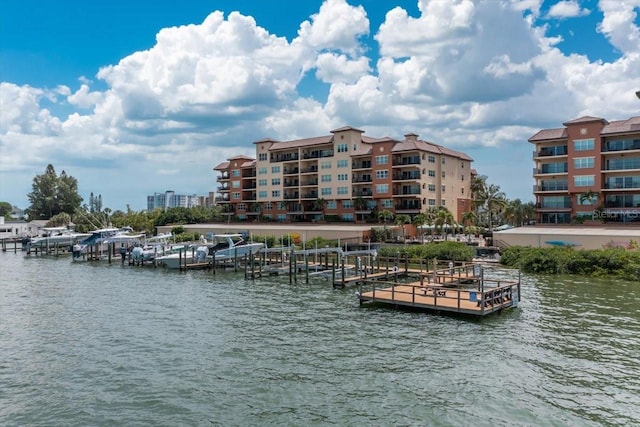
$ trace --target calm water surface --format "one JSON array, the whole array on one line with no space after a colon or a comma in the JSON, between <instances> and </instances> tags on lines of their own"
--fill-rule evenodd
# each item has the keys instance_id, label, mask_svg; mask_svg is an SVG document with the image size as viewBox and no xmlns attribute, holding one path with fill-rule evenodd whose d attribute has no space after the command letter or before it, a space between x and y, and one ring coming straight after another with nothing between
<instances>
[{"instance_id":1,"label":"calm water surface","mask_svg":"<svg viewBox=\"0 0 640 427\"><path fill-rule=\"evenodd\" d=\"M64 258L36 258L17 253L0 253L0 426L177 425L280 425L535 426L640 426L640 284L569 277L524 277L521 307L479 322L419 313L358 307L352 289L333 290L328 282L289 284L286 278L245 282L242 273L178 272L152 268L77 262Z\"/></svg>"}]
</instances>

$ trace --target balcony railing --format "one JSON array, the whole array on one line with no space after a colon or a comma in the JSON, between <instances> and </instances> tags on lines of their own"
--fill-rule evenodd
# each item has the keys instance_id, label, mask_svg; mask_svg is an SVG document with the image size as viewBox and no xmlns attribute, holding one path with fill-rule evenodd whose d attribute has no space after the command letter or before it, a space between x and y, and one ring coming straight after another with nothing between
<instances>
[{"instance_id":1,"label":"balcony railing","mask_svg":"<svg viewBox=\"0 0 640 427\"><path fill-rule=\"evenodd\" d=\"M550 202L547 202L543 203L537 203L536 206L537 209L571 209L572 205L571 202L560 202L556 203Z\"/></svg>"},{"instance_id":2,"label":"balcony railing","mask_svg":"<svg viewBox=\"0 0 640 427\"><path fill-rule=\"evenodd\" d=\"M299 155L296 153L285 153L281 154L272 154L270 157L270 162L274 163L276 162L295 161L299 159Z\"/></svg>"},{"instance_id":3,"label":"balcony railing","mask_svg":"<svg viewBox=\"0 0 640 427\"><path fill-rule=\"evenodd\" d=\"M371 169L371 165L372 165L371 161L364 161L362 162L352 162L352 169Z\"/></svg>"},{"instance_id":4,"label":"balcony railing","mask_svg":"<svg viewBox=\"0 0 640 427\"><path fill-rule=\"evenodd\" d=\"M535 151L533 152L533 156L534 158L538 157L557 156L567 155L568 154L567 147L565 146L560 146L556 147L553 147L543 148L539 151Z\"/></svg>"},{"instance_id":5,"label":"balcony railing","mask_svg":"<svg viewBox=\"0 0 640 427\"><path fill-rule=\"evenodd\" d=\"M636 169L640 169L640 158L630 158L628 159L611 159L606 161L606 166L605 170L617 170Z\"/></svg>"},{"instance_id":6,"label":"balcony railing","mask_svg":"<svg viewBox=\"0 0 640 427\"><path fill-rule=\"evenodd\" d=\"M544 165L540 168L534 168L533 170L533 174L555 174L566 173L568 172L568 168L567 164L561 164L563 165L555 166L551 167L551 165Z\"/></svg>"},{"instance_id":7,"label":"balcony railing","mask_svg":"<svg viewBox=\"0 0 640 427\"><path fill-rule=\"evenodd\" d=\"M395 208L396 211L403 210L419 210L421 209L421 205L420 201L415 203L406 203L396 204L394 208Z\"/></svg>"},{"instance_id":8,"label":"balcony railing","mask_svg":"<svg viewBox=\"0 0 640 427\"><path fill-rule=\"evenodd\" d=\"M394 174L392 178L394 180L419 180L421 176L420 172L413 172L415 173L410 173Z\"/></svg>"},{"instance_id":9,"label":"balcony railing","mask_svg":"<svg viewBox=\"0 0 640 427\"><path fill-rule=\"evenodd\" d=\"M624 140L606 141L602 147L602 152L616 152L621 151L640 150L640 139L628 139Z\"/></svg>"},{"instance_id":10,"label":"balcony railing","mask_svg":"<svg viewBox=\"0 0 640 427\"><path fill-rule=\"evenodd\" d=\"M564 184L551 185L547 184L539 185L534 185L533 187L533 191L543 192L547 191L551 192L558 191L567 191L568 189L568 184L564 183Z\"/></svg>"}]
</instances>

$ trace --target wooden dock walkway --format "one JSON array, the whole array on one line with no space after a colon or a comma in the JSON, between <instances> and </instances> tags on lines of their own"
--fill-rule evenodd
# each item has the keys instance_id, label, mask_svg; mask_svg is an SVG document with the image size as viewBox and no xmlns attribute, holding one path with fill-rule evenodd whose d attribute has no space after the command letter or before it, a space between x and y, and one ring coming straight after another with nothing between
<instances>
[{"instance_id":1,"label":"wooden dock walkway","mask_svg":"<svg viewBox=\"0 0 640 427\"><path fill-rule=\"evenodd\" d=\"M375 303L435 312L463 314L478 317L483 317L489 314L501 311L506 308L517 307L520 300L520 280L510 280L485 278L482 266L466 265L457 268L453 275L449 269L443 274L439 271L422 274L419 281L408 283L386 282L362 282L360 288L356 293L360 304Z\"/></svg>"}]
</instances>

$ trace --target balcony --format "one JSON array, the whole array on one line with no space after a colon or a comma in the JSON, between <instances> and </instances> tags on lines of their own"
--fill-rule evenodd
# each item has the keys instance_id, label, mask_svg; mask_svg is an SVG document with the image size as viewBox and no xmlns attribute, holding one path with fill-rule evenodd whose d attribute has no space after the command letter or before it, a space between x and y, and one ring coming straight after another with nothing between
<instances>
[{"instance_id":1,"label":"balcony","mask_svg":"<svg viewBox=\"0 0 640 427\"><path fill-rule=\"evenodd\" d=\"M418 200L414 202L409 202L396 204L394 207L396 212L403 211L410 211L421 210L421 204Z\"/></svg>"},{"instance_id":2,"label":"balcony","mask_svg":"<svg viewBox=\"0 0 640 427\"><path fill-rule=\"evenodd\" d=\"M352 192L352 196L359 197L368 197L372 196L372 191L369 189L363 189L361 190L353 190Z\"/></svg>"},{"instance_id":3,"label":"balcony","mask_svg":"<svg viewBox=\"0 0 640 427\"><path fill-rule=\"evenodd\" d=\"M352 179L352 183L368 183L372 182L372 176L370 175L362 175L358 176L353 176Z\"/></svg>"},{"instance_id":4,"label":"balcony","mask_svg":"<svg viewBox=\"0 0 640 427\"><path fill-rule=\"evenodd\" d=\"M251 182L251 183L244 184L242 187L243 190L251 189L255 189L256 188L256 184L255 182Z\"/></svg>"},{"instance_id":5,"label":"balcony","mask_svg":"<svg viewBox=\"0 0 640 427\"><path fill-rule=\"evenodd\" d=\"M270 158L270 162L273 163L291 161L296 161L299 159L299 155L296 153L283 153L279 154L271 154Z\"/></svg>"},{"instance_id":6,"label":"balcony","mask_svg":"<svg viewBox=\"0 0 640 427\"><path fill-rule=\"evenodd\" d=\"M303 153L303 159L311 159L329 157L333 157L334 153L333 149L328 149L324 150L313 150L306 152Z\"/></svg>"},{"instance_id":7,"label":"balcony","mask_svg":"<svg viewBox=\"0 0 640 427\"><path fill-rule=\"evenodd\" d=\"M422 194L420 188L403 188L399 189L394 189L392 194L394 195L392 196L413 196Z\"/></svg>"},{"instance_id":8,"label":"balcony","mask_svg":"<svg viewBox=\"0 0 640 427\"><path fill-rule=\"evenodd\" d=\"M370 161L361 161L359 162L356 161L352 162L352 169L371 169L372 162Z\"/></svg>"},{"instance_id":9,"label":"balcony","mask_svg":"<svg viewBox=\"0 0 640 427\"><path fill-rule=\"evenodd\" d=\"M299 197L299 193L297 192L289 193L285 192L283 197L285 200L298 199Z\"/></svg>"},{"instance_id":10,"label":"balcony","mask_svg":"<svg viewBox=\"0 0 640 427\"><path fill-rule=\"evenodd\" d=\"M554 174L561 174L568 173L568 167L566 163L562 164L554 164L544 165L540 168L533 168L533 175Z\"/></svg>"},{"instance_id":11,"label":"balcony","mask_svg":"<svg viewBox=\"0 0 640 427\"><path fill-rule=\"evenodd\" d=\"M602 153L614 153L623 151L627 151L640 150L640 139L628 139L624 140L607 141L603 144L602 149Z\"/></svg>"},{"instance_id":12,"label":"balcony","mask_svg":"<svg viewBox=\"0 0 640 427\"><path fill-rule=\"evenodd\" d=\"M420 165L420 157L418 156L410 156L408 157L394 158L392 164L392 166L403 166L416 165Z\"/></svg>"},{"instance_id":13,"label":"balcony","mask_svg":"<svg viewBox=\"0 0 640 427\"><path fill-rule=\"evenodd\" d=\"M295 167L296 168L284 168L283 173L284 175L288 175L297 174L299 173L299 168Z\"/></svg>"},{"instance_id":14,"label":"balcony","mask_svg":"<svg viewBox=\"0 0 640 427\"><path fill-rule=\"evenodd\" d=\"M555 147L546 147L539 150L541 151L533 151L533 158L543 157L562 156L566 156L568 153L566 146L557 146Z\"/></svg>"},{"instance_id":15,"label":"balcony","mask_svg":"<svg viewBox=\"0 0 640 427\"><path fill-rule=\"evenodd\" d=\"M640 177L618 177L614 178L611 178L605 181L603 185L603 189L628 190L640 189Z\"/></svg>"},{"instance_id":16,"label":"balcony","mask_svg":"<svg viewBox=\"0 0 640 427\"><path fill-rule=\"evenodd\" d=\"M226 174L226 173L217 177L217 181L219 182L222 181L226 181L230 179L229 174Z\"/></svg>"},{"instance_id":17,"label":"balcony","mask_svg":"<svg viewBox=\"0 0 640 427\"><path fill-rule=\"evenodd\" d=\"M283 184L284 187L297 187L299 184L297 180L293 180L289 181L290 180L285 180Z\"/></svg>"},{"instance_id":18,"label":"balcony","mask_svg":"<svg viewBox=\"0 0 640 427\"><path fill-rule=\"evenodd\" d=\"M317 173L318 169L316 165L313 165L305 169L302 169L301 172L302 174Z\"/></svg>"},{"instance_id":19,"label":"balcony","mask_svg":"<svg viewBox=\"0 0 640 427\"><path fill-rule=\"evenodd\" d=\"M556 203L549 202L545 203L538 203L534 206L536 206L536 210L571 210L572 206L572 202L562 202Z\"/></svg>"},{"instance_id":20,"label":"balcony","mask_svg":"<svg viewBox=\"0 0 640 427\"><path fill-rule=\"evenodd\" d=\"M640 158L624 158L622 159L612 159L606 160L606 166L603 171L631 170L640 170Z\"/></svg>"},{"instance_id":21,"label":"balcony","mask_svg":"<svg viewBox=\"0 0 640 427\"><path fill-rule=\"evenodd\" d=\"M568 191L568 183L548 184L543 183L542 185L534 185L533 187L533 191L536 192L553 192Z\"/></svg>"},{"instance_id":22,"label":"balcony","mask_svg":"<svg viewBox=\"0 0 640 427\"><path fill-rule=\"evenodd\" d=\"M416 172L409 172L398 174L393 174L392 179L392 180L396 181L409 180L420 180L421 176L420 172L418 171L414 171Z\"/></svg>"}]
</instances>

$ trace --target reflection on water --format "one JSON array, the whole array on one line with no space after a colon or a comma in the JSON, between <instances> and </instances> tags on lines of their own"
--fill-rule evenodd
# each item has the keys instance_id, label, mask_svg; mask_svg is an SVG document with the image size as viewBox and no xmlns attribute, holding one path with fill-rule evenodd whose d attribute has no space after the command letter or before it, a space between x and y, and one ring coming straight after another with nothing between
<instances>
[{"instance_id":1,"label":"reflection on water","mask_svg":"<svg viewBox=\"0 0 640 427\"><path fill-rule=\"evenodd\" d=\"M73 263L67 258L39 258L9 253L0 254L0 425L97 425L101 424L224 425L301 425L313 424L362 425L632 425L640 420L640 313L639 284L570 277L523 277L521 308L478 321L358 306L352 289L335 290L326 282L290 285L284 277L245 282L241 274L200 272L186 273L102 263Z\"/></svg>"}]
</instances>

